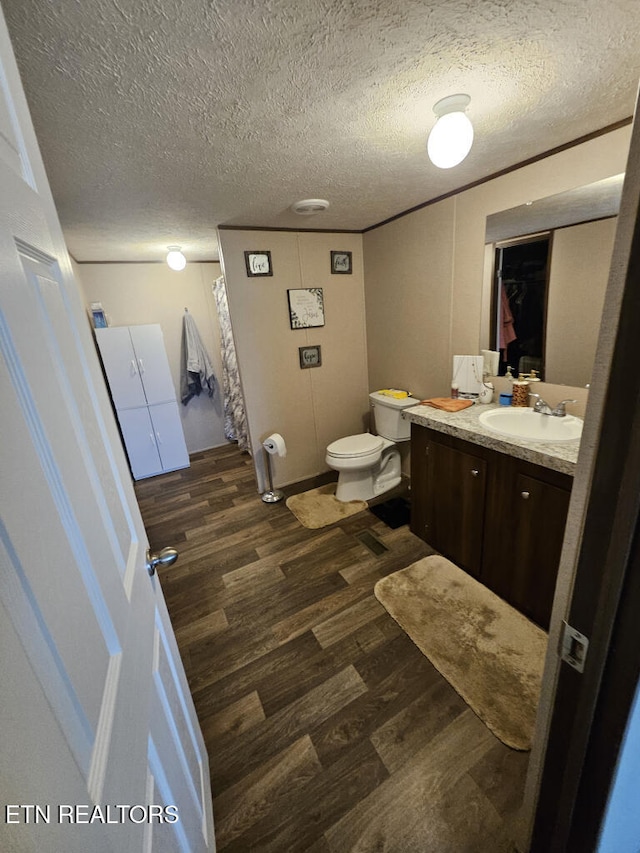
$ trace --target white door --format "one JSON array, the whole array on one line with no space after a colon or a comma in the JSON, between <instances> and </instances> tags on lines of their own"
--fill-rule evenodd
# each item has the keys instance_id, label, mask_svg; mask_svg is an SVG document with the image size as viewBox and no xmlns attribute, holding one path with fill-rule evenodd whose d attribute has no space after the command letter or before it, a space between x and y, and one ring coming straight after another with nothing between
<instances>
[{"instance_id":1,"label":"white door","mask_svg":"<svg viewBox=\"0 0 640 853\"><path fill-rule=\"evenodd\" d=\"M149 577L145 567L146 539L83 306L71 270L37 148L3 18L0 13L0 675L0 850L77 851L203 851L214 849L207 757L157 579Z\"/></svg>"}]
</instances>

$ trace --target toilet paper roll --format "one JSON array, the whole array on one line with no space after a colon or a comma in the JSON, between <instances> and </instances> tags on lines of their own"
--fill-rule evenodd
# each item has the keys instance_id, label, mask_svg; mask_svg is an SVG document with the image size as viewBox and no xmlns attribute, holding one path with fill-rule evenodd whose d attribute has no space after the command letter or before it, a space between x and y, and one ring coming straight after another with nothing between
<instances>
[{"instance_id":1,"label":"toilet paper roll","mask_svg":"<svg viewBox=\"0 0 640 853\"><path fill-rule=\"evenodd\" d=\"M499 367L499 357L500 353L498 351L480 350L484 360L484 369L486 373L493 376L498 375Z\"/></svg>"},{"instance_id":2,"label":"toilet paper roll","mask_svg":"<svg viewBox=\"0 0 640 853\"><path fill-rule=\"evenodd\" d=\"M280 434L274 433L267 438L263 443L263 446L268 453L272 455L276 455L282 457L286 456L287 451L284 439Z\"/></svg>"}]
</instances>

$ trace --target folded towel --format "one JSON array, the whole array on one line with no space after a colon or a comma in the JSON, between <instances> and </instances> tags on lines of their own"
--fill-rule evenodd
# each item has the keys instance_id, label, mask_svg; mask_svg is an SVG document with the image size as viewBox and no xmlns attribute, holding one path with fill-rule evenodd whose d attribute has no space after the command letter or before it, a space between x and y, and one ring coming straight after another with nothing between
<instances>
[{"instance_id":1,"label":"folded towel","mask_svg":"<svg viewBox=\"0 0 640 853\"><path fill-rule=\"evenodd\" d=\"M428 405L435 408L449 412L457 412L472 405L474 401L470 400L447 398L449 397L437 397L424 400L420 402L420 405Z\"/></svg>"},{"instance_id":2,"label":"folded towel","mask_svg":"<svg viewBox=\"0 0 640 853\"><path fill-rule=\"evenodd\" d=\"M403 399L409 397L409 392L403 390L393 389L385 389L377 392L382 395L392 397L398 399Z\"/></svg>"}]
</instances>

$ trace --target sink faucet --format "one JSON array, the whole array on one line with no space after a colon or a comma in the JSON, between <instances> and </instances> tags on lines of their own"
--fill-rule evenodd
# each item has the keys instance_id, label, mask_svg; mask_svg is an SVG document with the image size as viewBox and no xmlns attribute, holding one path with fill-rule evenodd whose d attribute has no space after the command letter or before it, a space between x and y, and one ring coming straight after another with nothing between
<instances>
[{"instance_id":1,"label":"sink faucet","mask_svg":"<svg viewBox=\"0 0 640 853\"><path fill-rule=\"evenodd\" d=\"M544 401L538 393L530 393L529 396L532 397L537 398L533 407L534 412L536 412L545 415L557 417L566 417L565 405L569 403L573 403L578 402L574 399L567 399L560 402L552 409L549 404Z\"/></svg>"},{"instance_id":2,"label":"sink faucet","mask_svg":"<svg viewBox=\"0 0 640 853\"><path fill-rule=\"evenodd\" d=\"M533 408L534 411L541 414L550 415L552 414L552 410L550 406L543 400L539 394L535 393L530 393L528 397L536 398Z\"/></svg>"}]
</instances>

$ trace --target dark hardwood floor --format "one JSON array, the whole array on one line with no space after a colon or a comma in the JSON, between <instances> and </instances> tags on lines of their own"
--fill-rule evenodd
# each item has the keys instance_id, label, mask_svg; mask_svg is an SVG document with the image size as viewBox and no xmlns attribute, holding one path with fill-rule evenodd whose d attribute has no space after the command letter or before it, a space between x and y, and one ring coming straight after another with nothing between
<instances>
[{"instance_id":1,"label":"dark hardwood floor","mask_svg":"<svg viewBox=\"0 0 640 853\"><path fill-rule=\"evenodd\" d=\"M494 737L379 604L372 591L376 580L433 552L405 526L392 530L367 511L317 532L303 527L282 502L268 505L257 495L251 458L232 445L191 456L191 468L138 482L136 490L152 549L172 545L181 552L177 564L161 572L161 581L209 753L217 848L225 853L252 851L334 853L350 851L396 853L500 853L513 850L513 828L522 796L528 754L512 751ZM357 536L367 532L387 549L377 556ZM314 484L284 490L290 495Z\"/></svg>"}]
</instances>

